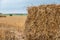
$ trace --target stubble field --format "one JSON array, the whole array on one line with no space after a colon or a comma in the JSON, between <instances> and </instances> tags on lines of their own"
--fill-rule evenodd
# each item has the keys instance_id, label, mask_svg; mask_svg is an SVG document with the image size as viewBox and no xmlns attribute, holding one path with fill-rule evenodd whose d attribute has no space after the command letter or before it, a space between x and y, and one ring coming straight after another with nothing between
<instances>
[{"instance_id":1,"label":"stubble field","mask_svg":"<svg viewBox=\"0 0 60 40\"><path fill-rule=\"evenodd\" d=\"M24 24L27 16L8 16L6 17L0 17L0 39L3 40L11 40L9 39L14 40L24 40L24 32L23 34L24 30ZM7 32L7 33L6 34L6 32ZM14 35L13 36L13 34L14 34ZM7 35L7 36L6 37L6 35ZM9 35L10 35L10 36L9 37Z\"/></svg>"}]
</instances>

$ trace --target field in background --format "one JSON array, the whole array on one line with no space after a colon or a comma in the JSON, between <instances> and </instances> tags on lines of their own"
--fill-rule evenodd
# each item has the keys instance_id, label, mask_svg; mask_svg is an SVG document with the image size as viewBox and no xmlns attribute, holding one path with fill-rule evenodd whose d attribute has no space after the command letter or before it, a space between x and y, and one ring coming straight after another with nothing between
<instances>
[{"instance_id":1,"label":"field in background","mask_svg":"<svg viewBox=\"0 0 60 40\"><path fill-rule=\"evenodd\" d=\"M24 23L26 19L27 14L26 16L11 16L1 17L0 19L0 23L2 23L12 25L16 26L23 27Z\"/></svg>"},{"instance_id":2,"label":"field in background","mask_svg":"<svg viewBox=\"0 0 60 40\"><path fill-rule=\"evenodd\" d=\"M8 40L11 39L14 40L14 39L16 40L19 39L19 40L23 40L24 37L24 29L25 28L24 25L27 15L23 15L23 16L6 16L6 17L0 17L0 38L1 40L7 40L8 39ZM1 27L3 27L3 29L1 29ZM16 29L16 31L14 31ZM11 38L11 36L13 37ZM12 34L12 33L14 33ZM13 35L13 34L15 34ZM14 37L14 36L16 36ZM6 28L6 29L5 28ZM9 28L9 29L8 28ZM11 29L10 29L11 28ZM13 28L13 29L12 28ZM7 32L7 33L6 32ZM5 33L6 33L6 34ZM6 36L7 35L7 36ZM10 36L9 35L10 35ZM2 37L3 36L3 37ZM8 37L8 38L7 38ZM6 39L5 39L6 38Z\"/></svg>"}]
</instances>

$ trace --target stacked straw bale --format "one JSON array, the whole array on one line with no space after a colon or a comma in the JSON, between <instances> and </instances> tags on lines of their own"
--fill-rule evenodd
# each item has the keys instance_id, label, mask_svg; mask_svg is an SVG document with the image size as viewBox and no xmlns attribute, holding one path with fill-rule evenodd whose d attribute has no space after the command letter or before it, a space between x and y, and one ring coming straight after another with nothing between
<instances>
[{"instance_id":1,"label":"stacked straw bale","mask_svg":"<svg viewBox=\"0 0 60 40\"><path fill-rule=\"evenodd\" d=\"M26 36L26 40L60 40L60 5L52 4L50 5L43 5L36 7L38 6L30 7L28 9L28 14L27 19L25 25L25 30Z\"/></svg>"}]
</instances>

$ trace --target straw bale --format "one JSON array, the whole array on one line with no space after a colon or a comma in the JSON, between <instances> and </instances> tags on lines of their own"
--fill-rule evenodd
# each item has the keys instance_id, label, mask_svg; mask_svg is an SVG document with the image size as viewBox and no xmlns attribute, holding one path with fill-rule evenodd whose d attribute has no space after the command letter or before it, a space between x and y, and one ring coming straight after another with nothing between
<instances>
[{"instance_id":1,"label":"straw bale","mask_svg":"<svg viewBox=\"0 0 60 40\"><path fill-rule=\"evenodd\" d=\"M52 4L50 5L45 5L35 6L28 8L28 14L27 19L25 23L25 28L26 40L60 40L60 5Z\"/></svg>"}]
</instances>

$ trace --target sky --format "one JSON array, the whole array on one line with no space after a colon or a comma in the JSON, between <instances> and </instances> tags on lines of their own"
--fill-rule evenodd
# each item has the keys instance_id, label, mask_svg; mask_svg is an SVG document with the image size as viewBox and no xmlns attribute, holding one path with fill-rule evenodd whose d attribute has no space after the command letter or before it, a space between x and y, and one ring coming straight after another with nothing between
<instances>
[{"instance_id":1,"label":"sky","mask_svg":"<svg viewBox=\"0 0 60 40\"><path fill-rule=\"evenodd\" d=\"M27 7L32 6L34 6L44 4L60 4L60 0L0 0L0 12L3 13L27 13Z\"/></svg>"}]
</instances>

